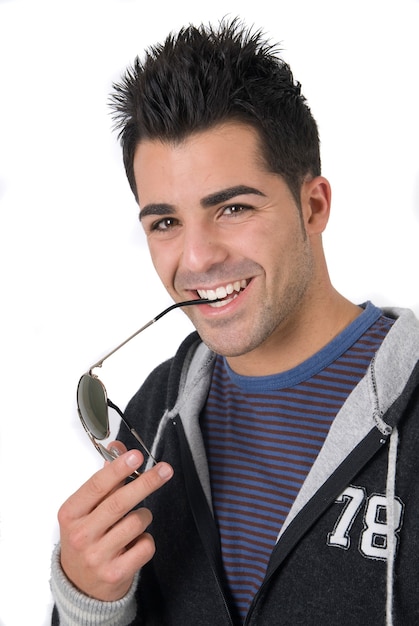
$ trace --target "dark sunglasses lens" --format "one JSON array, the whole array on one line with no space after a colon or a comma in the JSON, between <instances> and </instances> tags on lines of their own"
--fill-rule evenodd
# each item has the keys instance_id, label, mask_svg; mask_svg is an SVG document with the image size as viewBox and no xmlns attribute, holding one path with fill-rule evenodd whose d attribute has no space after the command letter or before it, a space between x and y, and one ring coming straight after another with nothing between
<instances>
[{"instance_id":1,"label":"dark sunglasses lens","mask_svg":"<svg viewBox=\"0 0 419 626\"><path fill-rule=\"evenodd\" d=\"M98 379L86 374L81 377L77 391L77 402L80 415L86 426L94 438L101 440L105 438L109 435L108 406L107 405L106 394L102 384Z\"/></svg>"}]
</instances>

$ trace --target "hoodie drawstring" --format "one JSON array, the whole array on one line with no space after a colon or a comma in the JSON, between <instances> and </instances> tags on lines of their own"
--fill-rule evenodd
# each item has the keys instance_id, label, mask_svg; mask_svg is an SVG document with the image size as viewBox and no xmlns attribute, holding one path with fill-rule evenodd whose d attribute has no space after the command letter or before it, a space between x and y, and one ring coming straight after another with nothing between
<instances>
[{"instance_id":1,"label":"hoodie drawstring","mask_svg":"<svg viewBox=\"0 0 419 626\"><path fill-rule=\"evenodd\" d=\"M387 538L387 577L386 622L386 626L393 626L393 620L394 566L397 543L396 533L398 526L396 519L395 494L396 470L397 461L398 433L397 428L393 428L390 438L388 457L387 479L386 490L387 514L387 529L388 533Z\"/></svg>"}]
</instances>

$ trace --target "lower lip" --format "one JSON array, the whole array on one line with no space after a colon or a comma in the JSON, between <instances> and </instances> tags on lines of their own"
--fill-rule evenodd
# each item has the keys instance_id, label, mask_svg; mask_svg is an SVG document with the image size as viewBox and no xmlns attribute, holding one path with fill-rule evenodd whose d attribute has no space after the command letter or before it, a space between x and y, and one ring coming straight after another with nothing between
<instances>
[{"instance_id":1,"label":"lower lip","mask_svg":"<svg viewBox=\"0 0 419 626\"><path fill-rule=\"evenodd\" d=\"M237 299L242 292L237 293L237 291L235 294L228 297L222 300L210 302L207 304L212 308L223 308L227 306L236 299Z\"/></svg>"}]
</instances>

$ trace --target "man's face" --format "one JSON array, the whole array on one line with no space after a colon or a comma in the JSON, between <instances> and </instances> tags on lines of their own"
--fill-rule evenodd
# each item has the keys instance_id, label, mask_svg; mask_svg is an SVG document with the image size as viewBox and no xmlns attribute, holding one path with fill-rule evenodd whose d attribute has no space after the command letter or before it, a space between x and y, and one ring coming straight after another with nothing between
<instances>
[{"instance_id":1,"label":"man's face","mask_svg":"<svg viewBox=\"0 0 419 626\"><path fill-rule=\"evenodd\" d=\"M162 282L175 301L218 296L224 299L220 302L189 307L185 310L205 343L215 351L228 357L260 356L295 325L302 309L309 307L315 265L311 238L307 235L303 209L303 222L289 188L281 177L266 170L258 146L258 136L251 127L235 123L228 123L190 136L184 141L176 144L150 140L142 141L137 148L134 161L134 170L139 199L141 221L146 234L153 263Z\"/></svg>"}]
</instances>

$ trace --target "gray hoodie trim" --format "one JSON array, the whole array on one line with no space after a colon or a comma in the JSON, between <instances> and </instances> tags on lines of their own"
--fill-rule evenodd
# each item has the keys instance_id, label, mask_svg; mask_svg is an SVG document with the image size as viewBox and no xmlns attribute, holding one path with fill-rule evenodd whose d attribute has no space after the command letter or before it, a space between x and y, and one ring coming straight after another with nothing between
<instances>
[{"instance_id":1,"label":"gray hoodie trim","mask_svg":"<svg viewBox=\"0 0 419 626\"><path fill-rule=\"evenodd\" d=\"M202 408L206 400L211 382L211 376L215 361L216 355L208 349L206 345L201 342L197 348L193 345L185 363L181 378L178 397L174 406L165 416L166 421L179 415L181 419L184 430L201 483L211 511L213 511L209 471L204 443L199 423L199 419Z\"/></svg>"},{"instance_id":2,"label":"gray hoodie trim","mask_svg":"<svg viewBox=\"0 0 419 626\"><path fill-rule=\"evenodd\" d=\"M279 534L280 537L286 528L313 495L351 452L373 428L379 428L376 414L378 409L380 418L401 393L419 358L419 322L410 310L402 309L383 309L383 313L390 317L397 318L377 353L366 374L352 392L335 418L320 452L299 492Z\"/></svg>"}]
</instances>

